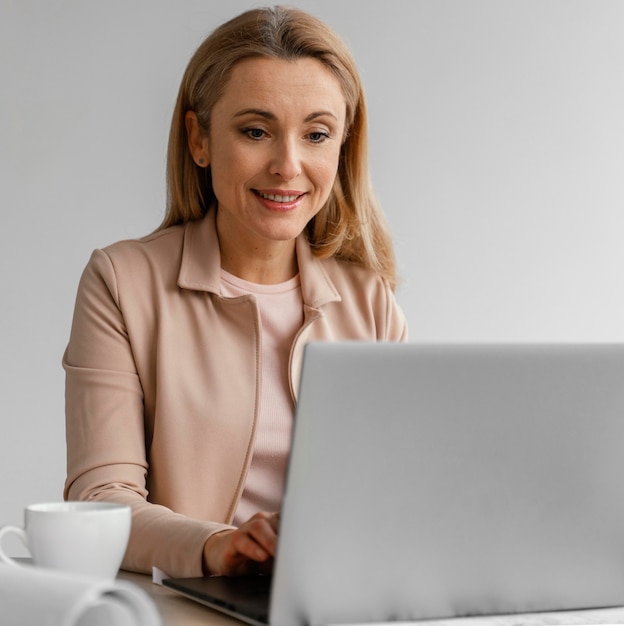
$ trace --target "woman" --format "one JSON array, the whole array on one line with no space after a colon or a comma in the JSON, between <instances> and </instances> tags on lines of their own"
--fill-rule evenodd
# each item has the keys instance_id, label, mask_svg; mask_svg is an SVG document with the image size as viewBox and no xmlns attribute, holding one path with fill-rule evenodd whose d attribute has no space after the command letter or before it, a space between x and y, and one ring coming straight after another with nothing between
<instances>
[{"instance_id":1,"label":"woman","mask_svg":"<svg viewBox=\"0 0 624 626\"><path fill-rule=\"evenodd\" d=\"M366 115L361 83L352 60L342 41L319 21L299 10L279 8L251 10L219 27L196 51L183 77L173 118L168 153L168 210L161 228L143 239L118 243L93 253L80 282L70 340L65 354L68 467L65 498L122 501L133 508L133 527L123 567L147 573L155 565L173 576L232 575L270 570L278 532L279 510L303 348L306 342L320 340L403 340L406 336L405 320L394 299L395 267L391 243L370 187L366 158Z\"/></svg>"}]
</instances>

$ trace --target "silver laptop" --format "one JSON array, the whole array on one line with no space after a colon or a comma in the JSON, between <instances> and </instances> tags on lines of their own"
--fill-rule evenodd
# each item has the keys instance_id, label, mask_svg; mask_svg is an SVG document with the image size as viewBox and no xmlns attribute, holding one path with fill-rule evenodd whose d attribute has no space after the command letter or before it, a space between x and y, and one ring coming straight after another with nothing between
<instances>
[{"instance_id":1,"label":"silver laptop","mask_svg":"<svg viewBox=\"0 0 624 626\"><path fill-rule=\"evenodd\" d=\"M306 347L274 576L251 579L170 579L164 583L179 592L254 624L285 626L379 622L624 605L624 345L432 345L348 342L311 344ZM245 616L236 597L229 585L257 605Z\"/></svg>"}]
</instances>

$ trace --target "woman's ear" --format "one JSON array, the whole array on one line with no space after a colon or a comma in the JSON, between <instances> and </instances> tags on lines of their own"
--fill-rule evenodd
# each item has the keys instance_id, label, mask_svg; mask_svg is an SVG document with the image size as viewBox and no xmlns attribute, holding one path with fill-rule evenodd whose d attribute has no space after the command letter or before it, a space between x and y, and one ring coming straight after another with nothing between
<instances>
[{"instance_id":1,"label":"woman's ear","mask_svg":"<svg viewBox=\"0 0 624 626\"><path fill-rule=\"evenodd\" d=\"M209 163L208 137L202 128L194 111L187 111L185 117L186 131L187 129L188 144L191 155L196 164L201 167L208 167Z\"/></svg>"}]
</instances>

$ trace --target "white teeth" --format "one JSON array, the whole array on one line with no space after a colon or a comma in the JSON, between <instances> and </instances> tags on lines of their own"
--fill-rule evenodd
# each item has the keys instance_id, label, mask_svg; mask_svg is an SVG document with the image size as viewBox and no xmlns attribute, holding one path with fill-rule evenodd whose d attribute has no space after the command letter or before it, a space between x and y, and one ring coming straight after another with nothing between
<instances>
[{"instance_id":1,"label":"white teeth","mask_svg":"<svg viewBox=\"0 0 624 626\"><path fill-rule=\"evenodd\" d=\"M258 192L260 196L271 201L283 203L292 202L300 196L294 195L285 195L267 194L260 192Z\"/></svg>"}]
</instances>

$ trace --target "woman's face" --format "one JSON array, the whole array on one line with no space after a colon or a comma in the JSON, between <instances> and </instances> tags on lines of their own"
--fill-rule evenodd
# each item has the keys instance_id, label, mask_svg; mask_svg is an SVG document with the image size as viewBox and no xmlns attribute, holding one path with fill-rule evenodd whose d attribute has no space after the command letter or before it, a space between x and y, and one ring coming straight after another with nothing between
<instances>
[{"instance_id":1,"label":"woman's face","mask_svg":"<svg viewBox=\"0 0 624 626\"><path fill-rule=\"evenodd\" d=\"M218 201L218 224L220 237L226 236L240 247L253 246L255 250L269 243L291 241L300 234L310 219L322 208L330 193L336 176L345 127L346 103L338 80L319 60L308 58L292 61L264 58L251 58L235 65L223 95L213 108L209 136L205 139L206 155L211 168L213 188Z\"/></svg>"}]
</instances>

